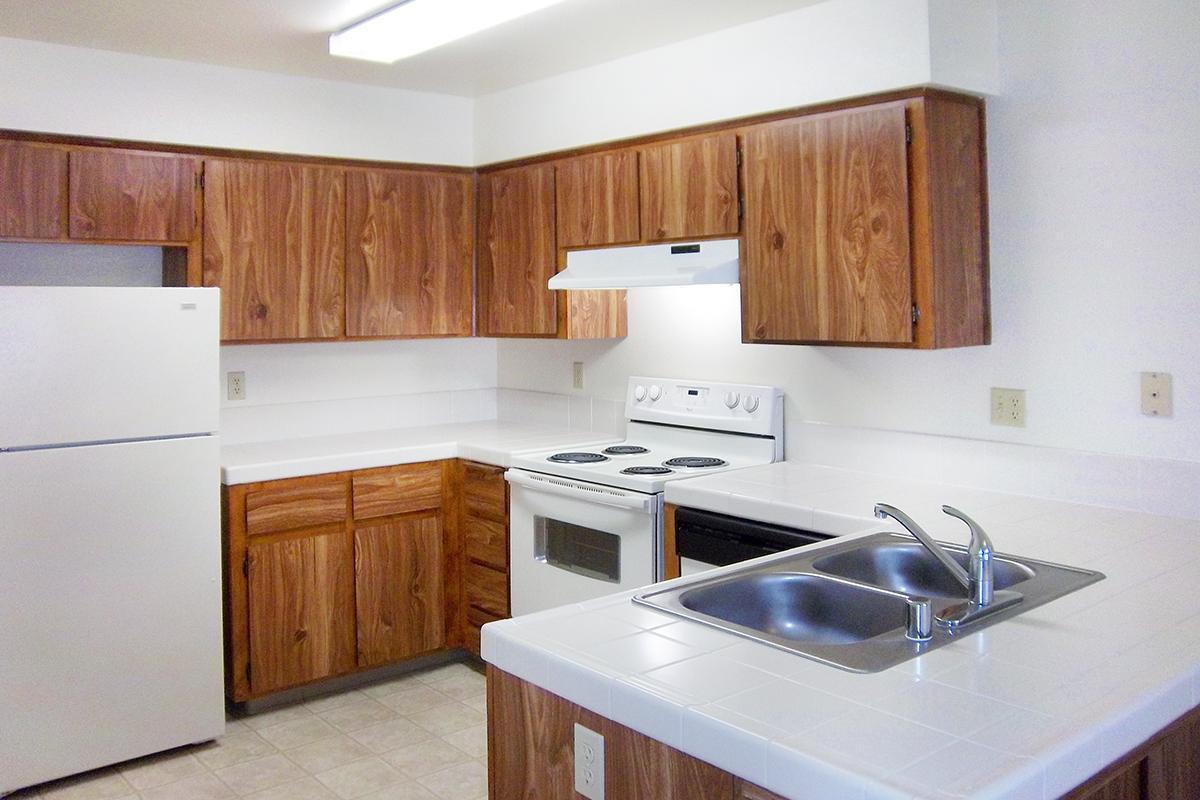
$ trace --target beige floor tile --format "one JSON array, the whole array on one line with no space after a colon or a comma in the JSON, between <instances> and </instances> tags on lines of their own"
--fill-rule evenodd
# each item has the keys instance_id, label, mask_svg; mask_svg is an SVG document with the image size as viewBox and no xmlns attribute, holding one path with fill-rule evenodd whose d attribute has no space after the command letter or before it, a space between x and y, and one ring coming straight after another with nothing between
<instances>
[{"instance_id":1,"label":"beige floor tile","mask_svg":"<svg viewBox=\"0 0 1200 800\"><path fill-rule=\"evenodd\" d=\"M396 718L350 733L351 737L375 753L381 754L431 738L431 733L406 718Z\"/></svg>"},{"instance_id":2,"label":"beige floor tile","mask_svg":"<svg viewBox=\"0 0 1200 800\"><path fill-rule=\"evenodd\" d=\"M214 773L239 795L247 795L286 783L296 781L307 776L302 769L279 753L271 756L242 763L218 770Z\"/></svg>"},{"instance_id":3,"label":"beige floor tile","mask_svg":"<svg viewBox=\"0 0 1200 800\"><path fill-rule=\"evenodd\" d=\"M402 715L407 715L452 702L455 699L423 684L415 684L414 688L404 689L382 697L378 698L379 702Z\"/></svg>"},{"instance_id":4,"label":"beige floor tile","mask_svg":"<svg viewBox=\"0 0 1200 800\"><path fill-rule=\"evenodd\" d=\"M486 690L486 680L484 676L469 670L469 674L460 672L454 674L444 679L426 684L431 688L454 699L461 700L485 694Z\"/></svg>"},{"instance_id":5,"label":"beige floor tile","mask_svg":"<svg viewBox=\"0 0 1200 800\"><path fill-rule=\"evenodd\" d=\"M247 796L247 800L336 800L337 796L314 778L309 777L293 782L284 784Z\"/></svg>"},{"instance_id":6,"label":"beige floor tile","mask_svg":"<svg viewBox=\"0 0 1200 800\"><path fill-rule=\"evenodd\" d=\"M226 735L197 749L194 754L208 769L215 770L272 754L276 751L275 747L262 738L256 733L247 729Z\"/></svg>"},{"instance_id":7,"label":"beige floor tile","mask_svg":"<svg viewBox=\"0 0 1200 800\"><path fill-rule=\"evenodd\" d=\"M346 732L358 730L397 717L396 712L373 699L365 697L355 698L352 702L321 714L320 718L324 720L339 730Z\"/></svg>"},{"instance_id":8,"label":"beige floor tile","mask_svg":"<svg viewBox=\"0 0 1200 800\"><path fill-rule=\"evenodd\" d=\"M408 719L436 735L441 736L481 724L485 722L485 713L456 702L409 715Z\"/></svg>"},{"instance_id":9,"label":"beige floor tile","mask_svg":"<svg viewBox=\"0 0 1200 800\"><path fill-rule=\"evenodd\" d=\"M234 797L233 791L213 774L208 772L141 792L140 797L144 800L221 800Z\"/></svg>"},{"instance_id":10,"label":"beige floor tile","mask_svg":"<svg viewBox=\"0 0 1200 800\"><path fill-rule=\"evenodd\" d=\"M351 762L369 757L374 754L363 745L343 734L287 751L286 756L310 774L317 774Z\"/></svg>"},{"instance_id":11,"label":"beige floor tile","mask_svg":"<svg viewBox=\"0 0 1200 800\"><path fill-rule=\"evenodd\" d=\"M404 775L378 758L371 758L341 766L317 775L316 778L344 800L354 800L370 793L375 792L405 781Z\"/></svg>"},{"instance_id":12,"label":"beige floor tile","mask_svg":"<svg viewBox=\"0 0 1200 800\"><path fill-rule=\"evenodd\" d=\"M424 685L419 672L407 674L362 687L361 691L368 696L377 699L396 692Z\"/></svg>"},{"instance_id":13,"label":"beige floor tile","mask_svg":"<svg viewBox=\"0 0 1200 800\"><path fill-rule=\"evenodd\" d=\"M430 774L450 766L470 760L469 755L445 741L435 738L392 751L383 755L384 760L399 769L408 776L415 778Z\"/></svg>"},{"instance_id":14,"label":"beige floor tile","mask_svg":"<svg viewBox=\"0 0 1200 800\"><path fill-rule=\"evenodd\" d=\"M337 730L320 718L311 715L258 730L258 735L278 749L285 750L305 745L338 735Z\"/></svg>"},{"instance_id":15,"label":"beige floor tile","mask_svg":"<svg viewBox=\"0 0 1200 800\"><path fill-rule=\"evenodd\" d=\"M207 772L205 766L187 748L183 748L139 759L118 766L121 776L138 792Z\"/></svg>"},{"instance_id":16,"label":"beige floor tile","mask_svg":"<svg viewBox=\"0 0 1200 800\"><path fill-rule=\"evenodd\" d=\"M364 796L358 800L440 800L436 796L416 782L404 782Z\"/></svg>"},{"instance_id":17,"label":"beige floor tile","mask_svg":"<svg viewBox=\"0 0 1200 800\"><path fill-rule=\"evenodd\" d=\"M307 709L302 703L283 707L241 718L240 721L249 728L253 730L258 730L285 722L312 716L312 712Z\"/></svg>"},{"instance_id":18,"label":"beige floor tile","mask_svg":"<svg viewBox=\"0 0 1200 800\"><path fill-rule=\"evenodd\" d=\"M352 689L332 693L308 700L304 704L312 713L319 714L346 705L359 699L366 698L366 694L359 690Z\"/></svg>"},{"instance_id":19,"label":"beige floor tile","mask_svg":"<svg viewBox=\"0 0 1200 800\"><path fill-rule=\"evenodd\" d=\"M487 704L487 697L486 693L462 700L463 704L482 712L486 712Z\"/></svg>"},{"instance_id":20,"label":"beige floor tile","mask_svg":"<svg viewBox=\"0 0 1200 800\"><path fill-rule=\"evenodd\" d=\"M487 778L486 769L478 761L471 761L463 764L453 766L418 779L419 783L444 800L474 800L487 796Z\"/></svg>"},{"instance_id":21,"label":"beige floor tile","mask_svg":"<svg viewBox=\"0 0 1200 800\"><path fill-rule=\"evenodd\" d=\"M35 790L37 797L55 800L112 800L137 793L115 770L105 769L91 772L42 785Z\"/></svg>"},{"instance_id":22,"label":"beige floor tile","mask_svg":"<svg viewBox=\"0 0 1200 800\"><path fill-rule=\"evenodd\" d=\"M455 662L414 673L421 682L431 684L453 677L478 675L481 673L464 662Z\"/></svg>"},{"instance_id":23,"label":"beige floor tile","mask_svg":"<svg viewBox=\"0 0 1200 800\"><path fill-rule=\"evenodd\" d=\"M482 724L451 733L443 735L442 739L473 758L480 759L485 757L487 753L487 724Z\"/></svg>"}]
</instances>

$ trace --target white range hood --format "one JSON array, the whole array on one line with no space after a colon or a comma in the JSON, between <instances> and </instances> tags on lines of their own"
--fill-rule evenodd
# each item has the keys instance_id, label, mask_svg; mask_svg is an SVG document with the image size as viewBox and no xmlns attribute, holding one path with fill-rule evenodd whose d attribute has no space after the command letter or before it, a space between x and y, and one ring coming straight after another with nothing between
<instances>
[{"instance_id":1,"label":"white range hood","mask_svg":"<svg viewBox=\"0 0 1200 800\"><path fill-rule=\"evenodd\" d=\"M620 289L640 287L709 284L736 284L739 280L739 243L737 238L696 242L623 247L568 252L565 269L548 280L549 289Z\"/></svg>"}]
</instances>

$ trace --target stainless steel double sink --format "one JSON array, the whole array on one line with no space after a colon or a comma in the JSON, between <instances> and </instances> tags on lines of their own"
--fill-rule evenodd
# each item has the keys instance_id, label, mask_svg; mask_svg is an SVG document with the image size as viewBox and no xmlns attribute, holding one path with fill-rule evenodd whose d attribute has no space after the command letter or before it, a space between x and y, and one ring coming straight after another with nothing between
<instances>
[{"instance_id":1,"label":"stainless steel double sink","mask_svg":"<svg viewBox=\"0 0 1200 800\"><path fill-rule=\"evenodd\" d=\"M878 672L1103 579L1102 573L998 553L993 559L995 589L1018 592L1020 600L958 629L935 625L928 641L914 641L905 635L910 598L928 598L935 615L964 601L963 588L939 561L917 541L903 534L885 532L841 543L800 548L715 577L700 576L670 588L638 594L633 601L853 672ZM943 543L944 550L965 567L969 558L965 548Z\"/></svg>"}]
</instances>

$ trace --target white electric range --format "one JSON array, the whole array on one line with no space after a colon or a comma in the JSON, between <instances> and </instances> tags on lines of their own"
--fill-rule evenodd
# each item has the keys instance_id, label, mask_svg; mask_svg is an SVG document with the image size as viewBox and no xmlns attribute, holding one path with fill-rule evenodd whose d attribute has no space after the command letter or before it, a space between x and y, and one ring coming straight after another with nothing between
<instances>
[{"instance_id":1,"label":"white electric range","mask_svg":"<svg viewBox=\"0 0 1200 800\"><path fill-rule=\"evenodd\" d=\"M783 459L783 395L780 389L765 386L636 377L629 379L626 397L627 432L625 441L584 450L553 450L518 454L505 476L511 486L510 515L510 597L513 616L644 586L662 579L662 493L666 482L772 462Z\"/></svg>"}]
</instances>

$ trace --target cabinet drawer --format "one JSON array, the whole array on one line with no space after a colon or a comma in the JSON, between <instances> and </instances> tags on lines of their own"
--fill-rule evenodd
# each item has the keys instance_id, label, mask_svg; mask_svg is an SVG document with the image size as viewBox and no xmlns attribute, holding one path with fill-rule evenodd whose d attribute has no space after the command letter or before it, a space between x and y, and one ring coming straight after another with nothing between
<instances>
[{"instance_id":1,"label":"cabinet drawer","mask_svg":"<svg viewBox=\"0 0 1200 800\"><path fill-rule=\"evenodd\" d=\"M466 554L469 559L485 563L501 571L507 571L508 556L507 529L506 523L467 516L464 520Z\"/></svg>"},{"instance_id":2,"label":"cabinet drawer","mask_svg":"<svg viewBox=\"0 0 1200 800\"><path fill-rule=\"evenodd\" d=\"M467 611L467 618L466 645L468 650L478 656L481 648L481 627L486 624L503 618L489 613L477 608L469 607Z\"/></svg>"},{"instance_id":3,"label":"cabinet drawer","mask_svg":"<svg viewBox=\"0 0 1200 800\"><path fill-rule=\"evenodd\" d=\"M408 513L417 511L440 508L442 493L442 462L427 462L358 472L353 475L353 508L355 519L361 519Z\"/></svg>"},{"instance_id":4,"label":"cabinet drawer","mask_svg":"<svg viewBox=\"0 0 1200 800\"><path fill-rule=\"evenodd\" d=\"M507 503L506 484L503 468L467 462L463 466L463 488L467 513L472 516L499 522L507 522Z\"/></svg>"},{"instance_id":5,"label":"cabinet drawer","mask_svg":"<svg viewBox=\"0 0 1200 800\"><path fill-rule=\"evenodd\" d=\"M249 536L322 525L344 521L347 513L347 488L345 479L340 474L275 482L246 494L246 525Z\"/></svg>"},{"instance_id":6,"label":"cabinet drawer","mask_svg":"<svg viewBox=\"0 0 1200 800\"><path fill-rule=\"evenodd\" d=\"M506 618L509 614L508 579L507 573L468 561L466 568L466 594L468 605Z\"/></svg>"}]
</instances>

